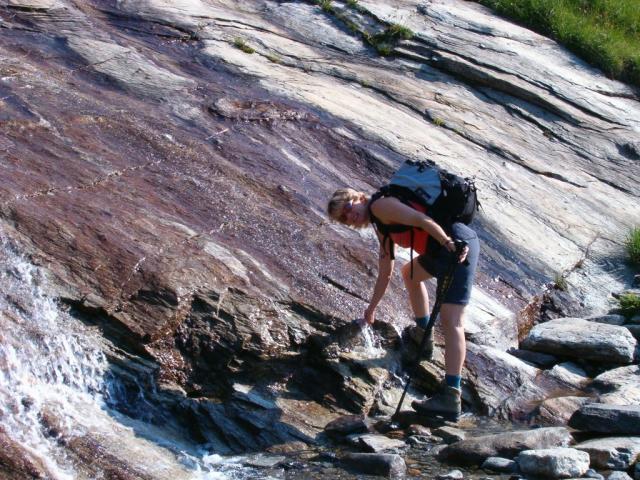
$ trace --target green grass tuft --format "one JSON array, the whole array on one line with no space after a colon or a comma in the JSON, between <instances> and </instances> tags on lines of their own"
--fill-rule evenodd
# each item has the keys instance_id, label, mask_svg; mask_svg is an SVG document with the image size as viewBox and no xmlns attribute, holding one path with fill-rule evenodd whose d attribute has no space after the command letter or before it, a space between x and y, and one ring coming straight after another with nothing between
<instances>
[{"instance_id":1,"label":"green grass tuft","mask_svg":"<svg viewBox=\"0 0 640 480\"><path fill-rule=\"evenodd\" d=\"M247 44L245 40L239 37L236 37L233 43L235 47L248 54L252 54L255 53L255 50Z\"/></svg>"},{"instance_id":2,"label":"green grass tuft","mask_svg":"<svg viewBox=\"0 0 640 480\"><path fill-rule=\"evenodd\" d=\"M332 13L334 12L334 8L332 4L332 0L319 0L315 3L325 12L328 13Z\"/></svg>"},{"instance_id":3,"label":"green grass tuft","mask_svg":"<svg viewBox=\"0 0 640 480\"><path fill-rule=\"evenodd\" d=\"M588 62L602 70L608 76L640 86L640 5L638 0L476 0L494 9L499 13L541 33L554 38Z\"/></svg>"},{"instance_id":4,"label":"green grass tuft","mask_svg":"<svg viewBox=\"0 0 640 480\"><path fill-rule=\"evenodd\" d=\"M558 289L562 291L567 291L568 289L568 283L564 276L560 273L557 273L554 277L554 288Z\"/></svg>"},{"instance_id":5,"label":"green grass tuft","mask_svg":"<svg viewBox=\"0 0 640 480\"><path fill-rule=\"evenodd\" d=\"M438 117L435 117L433 120L433 122L435 125L440 127L445 126L445 122L442 118Z\"/></svg>"},{"instance_id":6,"label":"green grass tuft","mask_svg":"<svg viewBox=\"0 0 640 480\"><path fill-rule=\"evenodd\" d=\"M622 314L629 318L633 317L635 315L640 314L640 296L633 294L625 294L620 296L618 300L620 305L620 309Z\"/></svg>"},{"instance_id":7,"label":"green grass tuft","mask_svg":"<svg viewBox=\"0 0 640 480\"><path fill-rule=\"evenodd\" d=\"M406 27L398 24L393 24L387 30L388 34L391 38L398 39L403 39L407 40L412 39L414 35L413 31Z\"/></svg>"},{"instance_id":8,"label":"green grass tuft","mask_svg":"<svg viewBox=\"0 0 640 480\"><path fill-rule=\"evenodd\" d=\"M633 265L640 266L640 227L634 227L629 233L625 241L625 245L630 261Z\"/></svg>"}]
</instances>

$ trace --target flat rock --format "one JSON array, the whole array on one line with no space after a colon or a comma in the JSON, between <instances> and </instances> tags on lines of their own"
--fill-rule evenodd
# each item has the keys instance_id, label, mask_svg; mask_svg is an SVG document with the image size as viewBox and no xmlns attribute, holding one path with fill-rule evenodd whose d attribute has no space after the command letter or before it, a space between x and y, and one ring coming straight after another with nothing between
<instances>
[{"instance_id":1,"label":"flat rock","mask_svg":"<svg viewBox=\"0 0 640 480\"><path fill-rule=\"evenodd\" d=\"M353 435L348 437L348 440L352 443L371 453L379 453L398 450L406 447L406 443L404 441L397 439L389 438L383 435L373 434L363 434L361 435Z\"/></svg>"},{"instance_id":2,"label":"flat rock","mask_svg":"<svg viewBox=\"0 0 640 480\"><path fill-rule=\"evenodd\" d=\"M463 440L466 438L466 433L461 429L449 426L444 426L434 430L433 434L442 438L444 442L448 444Z\"/></svg>"},{"instance_id":3,"label":"flat rock","mask_svg":"<svg viewBox=\"0 0 640 480\"><path fill-rule=\"evenodd\" d=\"M577 450L573 448L554 448L552 449L526 450L520 453L517 458L517 462L521 471L526 474L555 479L562 478L580 477L589 469L589 455L585 452Z\"/></svg>"},{"instance_id":4,"label":"flat rock","mask_svg":"<svg viewBox=\"0 0 640 480\"><path fill-rule=\"evenodd\" d=\"M563 318L536 325L522 343L523 347L531 350L560 355L573 358L589 360L606 363L628 364L633 361L636 345L636 341L628 330L623 327L587 321L579 318Z\"/></svg>"},{"instance_id":5,"label":"flat rock","mask_svg":"<svg viewBox=\"0 0 640 480\"><path fill-rule=\"evenodd\" d=\"M573 414L569 422L569 426L583 431L613 434L619 434L640 435L640 405L634 405L625 406L590 403L583 406Z\"/></svg>"},{"instance_id":6,"label":"flat rock","mask_svg":"<svg viewBox=\"0 0 640 480\"><path fill-rule=\"evenodd\" d=\"M487 457L500 457L513 458L520 452L524 450L541 449L566 446L572 443L572 437L567 429L563 427L550 427L530 430L520 430L476 437L468 438L447 446L438 455L439 459L465 465L480 465Z\"/></svg>"},{"instance_id":7,"label":"flat rock","mask_svg":"<svg viewBox=\"0 0 640 480\"><path fill-rule=\"evenodd\" d=\"M400 455L394 454L364 453L347 453L342 457L342 461L349 467L362 473L382 476L394 479L404 477L407 468L404 460Z\"/></svg>"},{"instance_id":8,"label":"flat rock","mask_svg":"<svg viewBox=\"0 0 640 480\"><path fill-rule=\"evenodd\" d=\"M594 378L590 386L600 393L598 403L603 403L615 405L636 405L640 404L640 366L636 365L621 367L607 371Z\"/></svg>"},{"instance_id":9,"label":"flat rock","mask_svg":"<svg viewBox=\"0 0 640 480\"><path fill-rule=\"evenodd\" d=\"M607 324L612 325L621 326L626 323L626 318L624 315L616 314L605 314L607 315L602 315L585 318L585 320L594 322Z\"/></svg>"},{"instance_id":10,"label":"flat rock","mask_svg":"<svg viewBox=\"0 0 640 480\"><path fill-rule=\"evenodd\" d=\"M505 458L499 457L489 457L482 463L481 468L485 470L496 472L511 473L517 471L517 463L513 460Z\"/></svg>"},{"instance_id":11,"label":"flat rock","mask_svg":"<svg viewBox=\"0 0 640 480\"><path fill-rule=\"evenodd\" d=\"M594 400L588 397L566 396L568 397L557 397L544 400L539 406L534 419L535 423L546 426L561 426L566 425L573 414L583 405Z\"/></svg>"},{"instance_id":12,"label":"flat rock","mask_svg":"<svg viewBox=\"0 0 640 480\"><path fill-rule=\"evenodd\" d=\"M370 426L363 415L347 415L336 418L326 425L324 430L328 435L336 437L341 436L346 436L352 434L368 432Z\"/></svg>"},{"instance_id":13,"label":"flat rock","mask_svg":"<svg viewBox=\"0 0 640 480\"><path fill-rule=\"evenodd\" d=\"M632 479L626 472L618 471L613 471L608 477L607 475L607 480L632 480Z\"/></svg>"},{"instance_id":14,"label":"flat rock","mask_svg":"<svg viewBox=\"0 0 640 480\"><path fill-rule=\"evenodd\" d=\"M553 377L557 380L576 390L580 390L586 386L591 380L583 369L573 362L565 362L557 365L543 374Z\"/></svg>"},{"instance_id":15,"label":"flat rock","mask_svg":"<svg viewBox=\"0 0 640 480\"><path fill-rule=\"evenodd\" d=\"M587 452L590 458L591 466L600 469L626 470L635 464L640 454L640 437L608 437L584 441L574 446L574 448Z\"/></svg>"}]
</instances>

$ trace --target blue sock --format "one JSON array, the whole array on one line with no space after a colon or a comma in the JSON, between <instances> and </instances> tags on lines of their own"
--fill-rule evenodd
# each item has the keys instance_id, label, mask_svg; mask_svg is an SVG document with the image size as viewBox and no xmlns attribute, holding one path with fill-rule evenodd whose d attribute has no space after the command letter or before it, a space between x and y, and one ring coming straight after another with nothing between
<instances>
[{"instance_id":1,"label":"blue sock","mask_svg":"<svg viewBox=\"0 0 640 480\"><path fill-rule=\"evenodd\" d=\"M427 325L429 321L429 315L425 315L427 316L420 317L416 317L415 320L416 324L420 327L424 329L426 329Z\"/></svg>"},{"instance_id":2,"label":"blue sock","mask_svg":"<svg viewBox=\"0 0 640 480\"><path fill-rule=\"evenodd\" d=\"M445 380L447 385L459 389L461 388L461 376L459 375L452 375L446 374L445 376Z\"/></svg>"}]
</instances>

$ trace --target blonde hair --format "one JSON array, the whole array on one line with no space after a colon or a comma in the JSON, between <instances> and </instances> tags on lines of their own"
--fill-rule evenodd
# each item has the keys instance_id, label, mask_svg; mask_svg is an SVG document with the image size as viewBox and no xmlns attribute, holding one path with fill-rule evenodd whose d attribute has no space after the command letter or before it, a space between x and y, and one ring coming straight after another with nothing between
<instances>
[{"instance_id":1,"label":"blonde hair","mask_svg":"<svg viewBox=\"0 0 640 480\"><path fill-rule=\"evenodd\" d=\"M363 193L350 188L337 189L330 199L327 206L328 217L335 221L340 222L339 218L345 205L350 202L355 202L359 200L363 197L367 198L366 194Z\"/></svg>"}]
</instances>

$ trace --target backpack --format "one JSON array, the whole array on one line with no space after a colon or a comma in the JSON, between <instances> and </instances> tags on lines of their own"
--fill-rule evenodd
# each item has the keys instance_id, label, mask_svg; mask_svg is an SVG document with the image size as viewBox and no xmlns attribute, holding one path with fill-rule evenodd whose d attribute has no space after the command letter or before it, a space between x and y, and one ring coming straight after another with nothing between
<instances>
[{"instance_id":1,"label":"backpack","mask_svg":"<svg viewBox=\"0 0 640 480\"><path fill-rule=\"evenodd\" d=\"M415 161L407 160L391 178L389 184L383 187L372 195L369 208L369 214L376 228L383 236L383 242L391 242L390 234L411 231L411 257L413 257L413 232L415 227L403 225L385 225L371 213L371 206L377 198L391 196L414 208L411 204L418 204L424 206L425 214L432 218L446 231L450 230L452 224L458 222L469 224L473 219L480 205L475 184L472 178L463 178L438 167L433 161ZM390 247L391 254L393 259L393 252Z\"/></svg>"}]
</instances>

